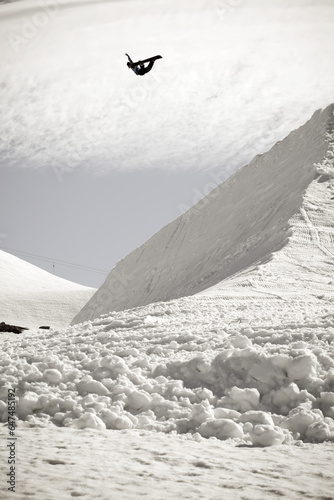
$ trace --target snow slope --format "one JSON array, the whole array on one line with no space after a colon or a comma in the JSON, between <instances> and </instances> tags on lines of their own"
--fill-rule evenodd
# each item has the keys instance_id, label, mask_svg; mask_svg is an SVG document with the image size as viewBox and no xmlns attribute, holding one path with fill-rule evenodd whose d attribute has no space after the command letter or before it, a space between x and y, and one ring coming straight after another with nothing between
<instances>
[{"instance_id":1,"label":"snow slope","mask_svg":"<svg viewBox=\"0 0 334 500\"><path fill-rule=\"evenodd\" d=\"M187 220L190 228L197 227L192 248L196 251L195 238L208 259L216 257L221 246L212 247L220 223L219 212L230 196L251 191L249 198L243 197L229 232L222 233L226 239L245 229L245 218L251 233L239 245L239 256L229 265L237 273L201 293L168 301L161 301L117 312L109 312L109 303L102 304L107 312L91 320L57 331L43 332L36 338L29 334L21 335L15 343L5 340L2 344L0 406L2 422L7 419L5 399L9 387L15 388L18 402L17 417L32 426L48 424L83 429L134 429L191 435L196 440L213 437L223 440L231 439L240 444L266 446L304 442L321 442L334 439L334 386L333 231L334 169L332 121L333 105L322 112L317 112L308 123L262 157L258 158L178 220L160 231L154 238L160 245L155 246L149 241L137 255L149 254L140 270L143 278L154 264L154 253L159 254L165 233L175 235L175 228L189 234L190 229L179 221ZM173 263L180 275L188 264L183 246L171 244L169 249ZM209 274L205 286L218 280L205 269L202 275ZM202 232L193 221L206 219ZM192 276L199 280L194 266ZM137 271L128 267L129 276ZM272 200L281 202L272 208ZM199 236L206 233L203 243ZM166 258L163 265L170 265Z\"/></svg>"},{"instance_id":2,"label":"snow slope","mask_svg":"<svg viewBox=\"0 0 334 500\"><path fill-rule=\"evenodd\" d=\"M183 215L163 228L144 244L131 253L112 270L104 283L74 319L73 324L95 318L110 311L119 310L195 294L213 286L220 287L219 283L237 273L249 273L250 269L256 267L257 285L247 283L246 290L258 288L258 294L268 293L271 285L285 293L301 293L301 282L304 294L333 293L334 289L330 283L333 270L333 185L332 176L334 108L333 104L322 111L317 111L309 121L265 154L255 157L253 161L215 189ZM315 163L328 166L328 177L319 177ZM246 285L239 282L251 279L248 275L231 281L233 287ZM261 265L271 260L274 262L266 273ZM225 290L228 285L224 283L220 286ZM274 283L282 283L278 288Z\"/></svg>"},{"instance_id":3,"label":"snow slope","mask_svg":"<svg viewBox=\"0 0 334 500\"><path fill-rule=\"evenodd\" d=\"M32 328L37 328L43 325L50 325L54 327L68 326L73 316L94 293L94 289L73 283L53 275L4 251L0 251L0 320L10 324L16 324Z\"/></svg>"}]
</instances>

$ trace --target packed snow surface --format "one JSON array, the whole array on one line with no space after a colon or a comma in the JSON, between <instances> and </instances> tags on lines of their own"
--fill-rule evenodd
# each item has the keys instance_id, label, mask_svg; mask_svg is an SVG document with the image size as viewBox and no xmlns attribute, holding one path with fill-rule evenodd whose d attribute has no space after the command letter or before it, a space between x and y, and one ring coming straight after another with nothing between
<instances>
[{"instance_id":1,"label":"packed snow surface","mask_svg":"<svg viewBox=\"0 0 334 500\"><path fill-rule=\"evenodd\" d=\"M253 447L236 445L231 442L214 439L195 440L188 434L181 435L165 434L133 429L120 431L47 427L41 428L31 428L21 425L17 432L19 443L18 492L9 497L18 500L33 498L40 500L57 500L78 497L82 500L137 500L143 497L148 500L174 500L180 498L191 500L270 500L276 498L291 500L311 499L318 500L331 499L333 488L333 468L334 448L332 443L313 444L309 443L296 446ZM0 497L9 498L4 480L0 485ZM7 436L6 429L0 427L0 438L4 443ZM39 480L35 482L37 471Z\"/></svg>"},{"instance_id":2,"label":"packed snow surface","mask_svg":"<svg viewBox=\"0 0 334 500\"><path fill-rule=\"evenodd\" d=\"M8 253L0 250L0 320L10 324L16 324L30 328L37 328L43 325L50 325L54 327L62 327L67 326L73 317L91 297L95 290L63 279L49 273Z\"/></svg>"}]
</instances>

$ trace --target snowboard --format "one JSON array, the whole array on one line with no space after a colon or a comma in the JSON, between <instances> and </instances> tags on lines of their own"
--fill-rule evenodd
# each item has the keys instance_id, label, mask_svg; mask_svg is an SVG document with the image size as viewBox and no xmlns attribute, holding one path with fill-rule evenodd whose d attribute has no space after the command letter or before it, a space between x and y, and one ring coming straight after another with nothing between
<instances>
[{"instance_id":1,"label":"snowboard","mask_svg":"<svg viewBox=\"0 0 334 500\"><path fill-rule=\"evenodd\" d=\"M154 56L143 60L137 61L139 62L134 62L133 65L135 65L135 66L143 64L149 62L154 61L163 57L160 55L156 55L158 56Z\"/></svg>"}]
</instances>

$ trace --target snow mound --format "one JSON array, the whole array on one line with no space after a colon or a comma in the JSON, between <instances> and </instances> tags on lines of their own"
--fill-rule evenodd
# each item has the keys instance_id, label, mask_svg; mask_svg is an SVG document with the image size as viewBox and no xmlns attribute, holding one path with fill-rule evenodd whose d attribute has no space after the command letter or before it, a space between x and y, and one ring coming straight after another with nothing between
<instances>
[{"instance_id":1,"label":"snow mound","mask_svg":"<svg viewBox=\"0 0 334 500\"><path fill-rule=\"evenodd\" d=\"M324 299L318 301L293 298L289 300L237 299L233 301L197 296L164 303L157 303L126 311L113 313L64 330L41 333L37 338L30 334L3 343L0 364L0 421L7 422L7 396L9 388L16 390L17 417L31 426L51 424L82 429L142 429L148 431L188 433L195 439L212 438L263 447L303 441L317 443L334 440L334 314L330 313L331 301ZM247 317L247 326L240 320Z\"/></svg>"},{"instance_id":2,"label":"snow mound","mask_svg":"<svg viewBox=\"0 0 334 500\"><path fill-rule=\"evenodd\" d=\"M73 320L73 324L92 319L113 310L121 310L163 300L169 300L198 293L218 284L227 278L248 271L253 267L268 261L291 241L296 240L292 253L284 256L287 277L291 280L294 258L302 247L304 261L310 257L304 249L306 244L315 243L316 251L324 257L331 258L331 250L326 250L326 245L332 245L330 238L333 230L331 222L333 183L333 104L322 111L317 111L305 125L291 133L264 155L258 156L248 165L240 170L227 181L220 185L183 215L163 228L144 244L118 263L108 276L105 282ZM325 242L317 229L319 219L314 202L321 203L322 196L326 194L326 204L322 209L326 212L326 226L323 230ZM308 206L303 206L305 191L311 186L315 187ZM262 283L258 293L262 293L266 283ZM319 284L319 295L323 288ZM318 262L322 266L327 264Z\"/></svg>"},{"instance_id":3,"label":"snow mound","mask_svg":"<svg viewBox=\"0 0 334 500\"><path fill-rule=\"evenodd\" d=\"M44 324L59 327L67 326L75 314L91 297L95 290L60 278L49 273L8 253L0 250L0 317L2 321L32 328L37 328Z\"/></svg>"}]
</instances>

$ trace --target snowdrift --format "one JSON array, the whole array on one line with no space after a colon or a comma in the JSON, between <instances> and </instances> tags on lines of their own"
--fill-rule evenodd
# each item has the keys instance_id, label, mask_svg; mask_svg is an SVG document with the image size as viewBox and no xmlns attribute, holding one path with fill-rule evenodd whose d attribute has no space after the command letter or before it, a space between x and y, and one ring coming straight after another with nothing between
<instances>
[{"instance_id":1,"label":"snowdrift","mask_svg":"<svg viewBox=\"0 0 334 500\"><path fill-rule=\"evenodd\" d=\"M276 145L266 154L255 157L251 163L240 170L227 181L220 185L183 215L162 229L144 244L132 252L111 271L105 282L73 320L73 324L93 319L105 313L196 294L213 286L225 279L271 258L272 254L284 247L291 236L291 219L301 208L305 191L319 174L315 164L323 164L331 149L328 139L333 132L333 104L322 111L317 111L308 122Z\"/></svg>"},{"instance_id":2,"label":"snowdrift","mask_svg":"<svg viewBox=\"0 0 334 500\"><path fill-rule=\"evenodd\" d=\"M56 327L67 326L73 317L94 293L95 289L73 283L53 275L6 252L0 250L0 317L2 321L32 328L37 328L44 324Z\"/></svg>"},{"instance_id":3,"label":"snowdrift","mask_svg":"<svg viewBox=\"0 0 334 500\"><path fill-rule=\"evenodd\" d=\"M198 441L204 438L230 439L236 443L260 446L291 444L299 441L318 443L334 439L334 315L329 313L331 300L311 301L294 298L288 301L276 299L247 301L237 298L229 301L197 296L164 303L157 303L127 311L116 312L62 331L42 332L37 338L30 334L3 343L0 364L0 421L7 422L7 389L15 389L17 404L16 416L28 426L43 426L51 424L78 429L114 430L139 429L147 431L186 434Z\"/></svg>"}]
</instances>

